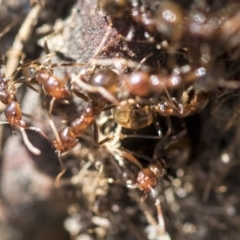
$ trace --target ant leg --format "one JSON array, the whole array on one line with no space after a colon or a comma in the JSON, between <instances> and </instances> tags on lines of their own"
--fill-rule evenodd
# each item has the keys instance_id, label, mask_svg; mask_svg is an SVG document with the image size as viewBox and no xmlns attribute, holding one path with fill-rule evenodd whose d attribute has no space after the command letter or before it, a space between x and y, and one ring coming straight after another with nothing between
<instances>
[{"instance_id":1,"label":"ant leg","mask_svg":"<svg viewBox=\"0 0 240 240\"><path fill-rule=\"evenodd\" d=\"M129 134L121 134L120 132L120 138L121 140L127 138L136 138L151 139L155 139L157 140L162 138L162 133L160 129L158 132L158 136L147 135L143 135L137 134L139 135Z\"/></svg>"},{"instance_id":2,"label":"ant leg","mask_svg":"<svg viewBox=\"0 0 240 240\"><path fill-rule=\"evenodd\" d=\"M50 52L47 41L46 36L44 39L43 47L46 54L48 55Z\"/></svg>"},{"instance_id":3,"label":"ant leg","mask_svg":"<svg viewBox=\"0 0 240 240\"><path fill-rule=\"evenodd\" d=\"M118 154L119 155L126 159L128 159L126 160L136 165L139 169L143 169L143 168L142 164L138 161L139 160L132 155L136 155L137 156L142 154L136 154L133 152L123 148L120 148L115 150Z\"/></svg>"},{"instance_id":4,"label":"ant leg","mask_svg":"<svg viewBox=\"0 0 240 240\"><path fill-rule=\"evenodd\" d=\"M50 102L49 111L48 112L51 119L52 119L52 115L53 107L55 102L55 98L52 98Z\"/></svg>"},{"instance_id":5,"label":"ant leg","mask_svg":"<svg viewBox=\"0 0 240 240\"><path fill-rule=\"evenodd\" d=\"M157 198L155 202L155 204L157 211L158 224L159 228L158 228L161 235L166 235L165 224L165 222L163 216L161 205L159 198Z\"/></svg>"},{"instance_id":6,"label":"ant leg","mask_svg":"<svg viewBox=\"0 0 240 240\"><path fill-rule=\"evenodd\" d=\"M52 129L57 142L62 145L62 141L59 135L58 130L57 130L55 125L52 119L52 111L55 99L53 97L52 100L51 100L49 109L48 113L49 123Z\"/></svg>"},{"instance_id":7,"label":"ant leg","mask_svg":"<svg viewBox=\"0 0 240 240\"><path fill-rule=\"evenodd\" d=\"M66 62L62 62L64 63L54 63L50 65L51 68L64 67L70 66L68 67L75 67L73 66L77 67L86 65L88 63L82 62L68 62L70 63Z\"/></svg>"},{"instance_id":8,"label":"ant leg","mask_svg":"<svg viewBox=\"0 0 240 240\"><path fill-rule=\"evenodd\" d=\"M76 82L78 86L79 86L88 92L99 93L106 99L111 102L117 105L119 105L119 103L117 99L103 87L99 86L93 86L86 83L82 80L81 80L79 76L77 76L74 74L72 74L72 78L73 82Z\"/></svg>"},{"instance_id":9,"label":"ant leg","mask_svg":"<svg viewBox=\"0 0 240 240\"><path fill-rule=\"evenodd\" d=\"M25 130L23 127L19 127L19 129L21 132L23 139L23 140L29 151L36 155L40 155L41 153L41 152L38 148L34 147L30 141L29 140Z\"/></svg>"},{"instance_id":10,"label":"ant leg","mask_svg":"<svg viewBox=\"0 0 240 240\"><path fill-rule=\"evenodd\" d=\"M136 201L140 208L144 214L147 220L150 225L156 228L157 227L161 225L157 223L154 217L150 214L150 210L146 203L143 201L143 197L140 198L140 197L135 191L130 193L130 197L135 201ZM161 221L163 221L162 230L159 231L159 235L162 236L164 234L166 234L165 230L165 226L162 214L161 210L160 212L158 212L159 216L160 219L162 217ZM157 203L157 200L155 204L157 208L158 201ZM143 194L146 195L147 195L147 193ZM158 211L158 208L157 210Z\"/></svg>"},{"instance_id":11,"label":"ant leg","mask_svg":"<svg viewBox=\"0 0 240 240\"><path fill-rule=\"evenodd\" d=\"M90 101L89 97L84 94L80 92L73 86L72 85L71 89L74 94L78 97L80 98L86 102L90 102Z\"/></svg>"},{"instance_id":12,"label":"ant leg","mask_svg":"<svg viewBox=\"0 0 240 240\"><path fill-rule=\"evenodd\" d=\"M139 70L140 67L141 69L141 67L146 60L152 56L153 56L153 53L151 53L149 54L141 60L141 61L138 66L134 71L135 72Z\"/></svg>"},{"instance_id":13,"label":"ant leg","mask_svg":"<svg viewBox=\"0 0 240 240\"><path fill-rule=\"evenodd\" d=\"M99 142L99 134L98 127L95 121L93 121L94 135L94 144L97 146L99 146L105 143L114 138L114 136L112 137L107 137L102 140Z\"/></svg>"},{"instance_id":14,"label":"ant leg","mask_svg":"<svg viewBox=\"0 0 240 240\"><path fill-rule=\"evenodd\" d=\"M63 176L66 171L66 167L63 162L61 156L61 154L58 150L58 159L60 163L61 167L61 171L57 176L55 180L55 185L56 187L60 187L60 180L62 176Z\"/></svg>"},{"instance_id":15,"label":"ant leg","mask_svg":"<svg viewBox=\"0 0 240 240\"><path fill-rule=\"evenodd\" d=\"M43 137L49 141L49 139L40 128L29 126L25 127L25 129L31 130L37 132L38 133Z\"/></svg>"},{"instance_id":16,"label":"ant leg","mask_svg":"<svg viewBox=\"0 0 240 240\"><path fill-rule=\"evenodd\" d=\"M0 75L3 75L4 74L5 76L5 72L3 73L2 70L3 72L3 68L5 68L6 60L1 47L0 45L0 66L1 70Z\"/></svg>"},{"instance_id":17,"label":"ant leg","mask_svg":"<svg viewBox=\"0 0 240 240\"><path fill-rule=\"evenodd\" d=\"M168 117L166 118L167 122L167 127L168 127L167 131L163 137L157 144L155 148L156 149L154 155L154 157L155 155L157 159L159 155L161 155L160 153L163 147L170 136L172 131L172 126L171 119Z\"/></svg>"}]
</instances>

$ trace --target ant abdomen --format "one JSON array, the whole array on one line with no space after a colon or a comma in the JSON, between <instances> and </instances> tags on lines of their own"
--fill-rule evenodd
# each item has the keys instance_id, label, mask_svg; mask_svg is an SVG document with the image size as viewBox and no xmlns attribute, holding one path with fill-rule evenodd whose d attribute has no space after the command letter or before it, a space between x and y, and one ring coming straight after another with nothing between
<instances>
[{"instance_id":1,"label":"ant abdomen","mask_svg":"<svg viewBox=\"0 0 240 240\"><path fill-rule=\"evenodd\" d=\"M13 101L7 105L4 111L6 118L11 126L15 126L24 127L22 128L26 127L26 123L25 122L20 119L22 119L22 115L20 105L15 101Z\"/></svg>"},{"instance_id":2,"label":"ant abdomen","mask_svg":"<svg viewBox=\"0 0 240 240\"><path fill-rule=\"evenodd\" d=\"M136 104L134 104L130 103L130 99L121 105L113 110L113 116L116 122L126 128L134 129L138 129L146 127L150 125L153 121L153 113L150 107L148 106L136 106Z\"/></svg>"},{"instance_id":3,"label":"ant abdomen","mask_svg":"<svg viewBox=\"0 0 240 240\"><path fill-rule=\"evenodd\" d=\"M10 90L6 84L0 84L0 100L3 104L7 105L15 100L15 90Z\"/></svg>"},{"instance_id":4,"label":"ant abdomen","mask_svg":"<svg viewBox=\"0 0 240 240\"><path fill-rule=\"evenodd\" d=\"M88 83L93 86L97 87L101 87L105 88L108 92L114 96L117 94L118 90L119 79L119 75L114 71L109 68L105 68L97 71L97 73L90 79ZM98 103L99 105L101 101L103 101L105 105L106 99L101 95L102 94L89 92L88 95L89 97L92 101Z\"/></svg>"}]
</instances>

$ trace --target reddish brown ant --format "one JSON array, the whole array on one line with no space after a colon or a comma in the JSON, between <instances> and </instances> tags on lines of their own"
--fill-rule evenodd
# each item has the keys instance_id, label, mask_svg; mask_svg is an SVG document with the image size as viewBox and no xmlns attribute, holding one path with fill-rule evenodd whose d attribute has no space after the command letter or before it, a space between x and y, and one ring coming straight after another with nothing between
<instances>
[{"instance_id":1,"label":"reddish brown ant","mask_svg":"<svg viewBox=\"0 0 240 240\"><path fill-rule=\"evenodd\" d=\"M138 129L148 126L153 122L156 113L162 116L175 116L181 118L188 116L204 108L208 102L210 97L210 93L202 89L196 90L191 85L187 90L183 91L180 101L178 101L174 98L169 96L168 90L176 89L185 84L189 85L196 82L198 78L200 78L206 75L206 69L202 67L190 72L190 66L186 65L179 68L175 68L170 75L160 75L148 73L149 69L144 66L142 68L147 70L140 70L120 76L122 88L122 90L127 92L131 95L142 98L150 96L152 93L159 94L167 93L167 96L162 96L158 99L156 104L148 103L150 104L142 104L141 101L130 100L122 101L121 103L113 112L116 122L127 128ZM103 59L101 62L98 58L97 60L92 60L92 64L99 65L102 61L102 64L120 66L126 66L130 68L137 68L140 66L136 62L120 59Z\"/></svg>"},{"instance_id":2,"label":"reddish brown ant","mask_svg":"<svg viewBox=\"0 0 240 240\"><path fill-rule=\"evenodd\" d=\"M53 72L53 68L57 67L70 66L76 66L83 65L82 63L76 64L78 63L66 63L54 64L50 64L50 57L52 57L53 53L50 53L46 40L44 42L44 49L47 55L44 57L46 57L46 61L42 64L38 65L36 60L22 65L21 68L26 67L32 67L32 73L30 77L31 78L26 79L26 82L30 82L33 79L37 81L39 85L41 85L43 90L46 95L52 98L49 109L49 113L50 117L53 109L54 102L57 100L57 101L65 99L69 99L71 97L71 93L67 86L65 85L64 80L57 77Z\"/></svg>"},{"instance_id":3,"label":"reddish brown ant","mask_svg":"<svg viewBox=\"0 0 240 240\"><path fill-rule=\"evenodd\" d=\"M90 79L89 84L82 83L94 91L88 91L87 95L90 100L87 105L85 109L80 116L70 123L70 126L67 126L58 132L56 131L54 125L53 128L56 139L53 142L54 145L59 155L59 158L62 169L61 173L56 177L56 183L58 184L61 177L64 173L66 169L60 157L61 154L74 148L78 144L78 140L77 138L81 136L90 126L94 121L96 116L101 113L101 112L109 101L105 97L101 96L106 92L110 95L116 95L118 88L118 75L112 70L107 68L105 69L101 69L96 72ZM76 82L82 81L77 79Z\"/></svg>"},{"instance_id":4,"label":"reddish brown ant","mask_svg":"<svg viewBox=\"0 0 240 240\"><path fill-rule=\"evenodd\" d=\"M160 156L158 153L157 159L153 160L150 158L146 156L136 153L132 153L137 156L145 159L151 163L147 167L140 170L137 177L135 181L129 181L129 185L132 189L136 187L143 191L144 193L142 200L145 200L149 192L152 192L155 197L154 189L158 184L159 179L161 179L165 176L167 168L167 165L165 161L163 156ZM168 130L164 136L160 141L161 147L160 145L159 149L162 148L162 147L169 137L171 133L172 129L171 123L170 119L167 119Z\"/></svg>"},{"instance_id":5,"label":"reddish brown ant","mask_svg":"<svg viewBox=\"0 0 240 240\"><path fill-rule=\"evenodd\" d=\"M134 152L132 154L138 157L145 159L151 163L148 166L143 168L139 171L137 176L135 180L131 180L127 181L128 187L133 188L137 188L143 192L143 196L141 197L141 201L144 201L150 192L152 193L155 200L155 205L157 210L158 220L158 226L153 219L146 210L145 213L147 218L150 222L154 223L153 225L157 226L156 230L158 230L160 235L167 235L165 228L165 225L161 208L161 204L159 199L156 194L155 189L161 179L165 179L169 182L171 182L167 175L167 171L168 165L166 160L169 156L167 155L170 154L172 158L173 151L174 153L174 157L178 157L183 150L181 145L181 149L177 154L170 148L167 147L171 145L164 146L168 140L172 130L170 119L167 119L168 130L163 138L159 142L158 146L157 153L154 160L150 158ZM181 140L180 138L185 135L185 131L182 131L171 141L175 143L177 150L179 150L178 144ZM165 146L164 154L158 152ZM190 155L186 155L187 158ZM185 148L186 146L182 147Z\"/></svg>"},{"instance_id":6,"label":"reddish brown ant","mask_svg":"<svg viewBox=\"0 0 240 240\"><path fill-rule=\"evenodd\" d=\"M174 89L178 87L182 84L188 84L196 81L196 78L202 76L206 72L201 68L192 73L185 73L179 74L183 71L180 69L176 69L179 71L173 71L173 73L167 77L162 76L160 75L150 74L144 71L140 71L131 73L124 76L122 81L123 89L130 93L132 95L139 97L144 97L148 96L153 93L160 94L167 93L167 96L161 96L160 99L157 99L157 104L153 105L149 104L149 106L144 106L144 111L148 117L146 118L145 122L146 126L151 123L151 119L148 113L149 112L157 113L161 116L174 116L182 118L190 115L204 108L209 100L209 93L201 89L197 91L195 91L193 86L190 86L187 90L183 91L180 101L177 101L176 99L169 96L168 91L170 89ZM119 116L122 112L126 112L127 106L120 106L117 111ZM133 116L134 107L128 103L129 107L129 116L132 115ZM137 111L143 111L143 107L142 110L134 110ZM120 119L119 121L120 125L121 123ZM141 125L144 127L144 124Z\"/></svg>"},{"instance_id":7,"label":"reddish brown ant","mask_svg":"<svg viewBox=\"0 0 240 240\"><path fill-rule=\"evenodd\" d=\"M28 138L26 133L25 130L26 129L32 130L38 132L43 136L47 138L43 132L38 128L30 126L28 126L26 122L22 119L22 114L20 106L16 99L16 91L13 80L12 79L15 73L15 72L9 77L6 76L5 71L5 58L0 48L1 59L0 60L0 100L3 104L7 105L4 111L7 121L6 123L10 125L13 129L14 127L18 128L21 132L23 137L24 142L30 151L35 154L38 155L42 152L41 151L32 145Z\"/></svg>"},{"instance_id":8,"label":"reddish brown ant","mask_svg":"<svg viewBox=\"0 0 240 240\"><path fill-rule=\"evenodd\" d=\"M153 105L149 104L142 104L133 99L130 99L120 103L123 103L113 110L113 116L116 122L126 128L134 129L138 129L143 128L149 125L155 121L157 113L158 115L168 117L173 116L181 118L185 117L197 112L205 107L209 99L209 94L203 91L200 91L194 95L190 99L190 92L192 91L194 92L191 86L188 90L183 93L180 103L173 98L168 98L164 96L161 97L158 103Z\"/></svg>"},{"instance_id":9,"label":"reddish brown ant","mask_svg":"<svg viewBox=\"0 0 240 240\"><path fill-rule=\"evenodd\" d=\"M176 3L172 2L161 2L159 5L157 10L155 14L157 16L153 16L153 14L146 11L146 7L142 6L140 8L139 2L135 0L120 0L122 1L116 0L113 1L109 0L98 0L98 5L103 12L108 15L114 18L119 18L129 16L137 23L140 23L147 31L160 33L167 37L173 41L179 40L182 36L184 30L183 25L184 20L183 11L180 5Z\"/></svg>"}]
</instances>

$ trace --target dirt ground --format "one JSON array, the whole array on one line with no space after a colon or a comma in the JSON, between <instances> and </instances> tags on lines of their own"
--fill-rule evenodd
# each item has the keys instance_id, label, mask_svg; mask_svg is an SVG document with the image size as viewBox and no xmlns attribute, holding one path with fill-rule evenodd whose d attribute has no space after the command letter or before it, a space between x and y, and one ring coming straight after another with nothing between
<instances>
[{"instance_id":1,"label":"dirt ground","mask_svg":"<svg viewBox=\"0 0 240 240\"><path fill-rule=\"evenodd\" d=\"M46 60L46 46L44 51L44 37L46 37L50 52L55 52L57 56L51 57L51 63L63 63L83 62L91 65L90 59L98 59L98 65L103 66L109 59L111 67L118 65L113 63L114 59L129 60L123 64L137 63L139 69L150 68L152 72L167 76L180 66L190 65L190 84L185 82L172 89L167 89L167 93L173 98L179 100L187 85L194 88L195 92L203 91L207 93L207 105L184 117L157 115L155 121L159 123L164 137L167 133L168 122L171 121L171 135L166 141L162 138L158 139L155 124L139 130L122 128L114 121L110 110L103 111L96 119L101 139L108 136L123 134L136 135L137 138L126 138L122 140L117 137L99 146L94 143L94 132L92 126L80 137L78 146L61 157L67 168L59 187L55 187L55 178L61 170L56 152L51 143L54 135L49 123L47 112L51 98L44 95L41 87L35 82L31 83L39 92L34 91L25 84L18 84L16 97L21 106L24 120L30 125L40 128L50 140L43 138L38 132L27 130L29 141L41 151L41 155L35 155L26 148L18 128L12 129L7 125L0 125L1 142L0 229L1 240L53 240L103 240L118 239L133 240L137 239L164 240L204 240L208 239L229 240L240 240L240 164L239 160L240 154L239 100L240 32L240 4L235 0L167 1L160 4L160 0L148 1L144 0L134 1L145 7L140 11L151 13L159 23L158 30L148 30L146 24L133 18L128 11L122 18L111 18L97 6L97 0L60 1L44 0L30 3L26 0L1 1L0 2L0 25L1 49L6 58L6 72L9 77L21 62L25 63L41 57L42 61ZM165 178L159 178L158 186L154 190L155 196L149 193L145 201L140 201L144 194L139 188L131 189L127 183L136 179L141 164L144 168L149 166L149 161L164 158L167 173ZM57 129L61 129L86 108L87 103L74 95L69 102L56 102L53 109L53 119ZM83 66L54 67L58 75L70 82L72 74L78 74ZM171 23L164 20L162 12L176 10L183 22ZM148 104L157 105L162 93L156 93L143 98L135 98ZM31 76L29 68L23 68L16 77ZM155 204L158 199L161 203L161 214L157 213ZM4 110L6 106L1 104L1 121L5 121ZM119 86L118 98L124 100L125 94ZM165 224L164 232L158 225L163 217ZM129 74L132 68L127 66L124 74ZM206 74L200 74L203 68Z\"/></svg>"}]
</instances>

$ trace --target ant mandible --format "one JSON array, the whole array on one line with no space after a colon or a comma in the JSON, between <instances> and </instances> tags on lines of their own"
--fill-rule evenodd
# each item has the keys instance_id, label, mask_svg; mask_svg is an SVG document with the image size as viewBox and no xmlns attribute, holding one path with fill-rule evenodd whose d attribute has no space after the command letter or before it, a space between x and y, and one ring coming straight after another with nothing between
<instances>
[{"instance_id":1,"label":"ant mandible","mask_svg":"<svg viewBox=\"0 0 240 240\"><path fill-rule=\"evenodd\" d=\"M69 99L71 96L70 90L68 88L65 84L64 80L57 77L53 72L53 68L57 67L82 65L83 64L70 63L50 64L50 59L54 54L55 53L50 53L47 43L46 39L44 42L44 50L46 53L46 61L39 65L36 65L37 60L29 62L22 65L21 68L26 67L30 67L32 71L31 75L28 79L24 80L27 82L31 82L33 79L36 80L39 85L42 86L43 92L48 96L52 98L50 104L49 111L49 115L51 119L51 115L53 108L54 102L57 101L65 99Z\"/></svg>"}]
</instances>

